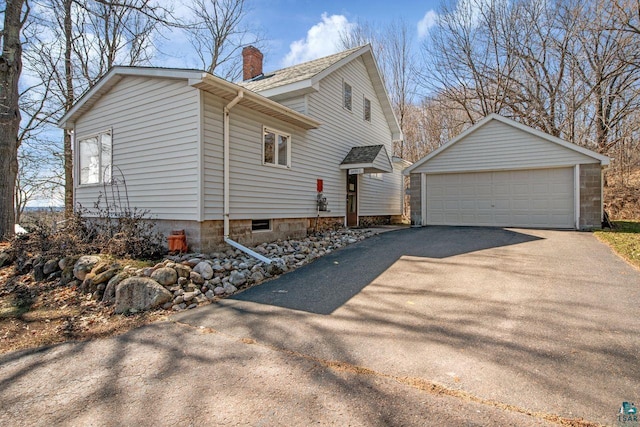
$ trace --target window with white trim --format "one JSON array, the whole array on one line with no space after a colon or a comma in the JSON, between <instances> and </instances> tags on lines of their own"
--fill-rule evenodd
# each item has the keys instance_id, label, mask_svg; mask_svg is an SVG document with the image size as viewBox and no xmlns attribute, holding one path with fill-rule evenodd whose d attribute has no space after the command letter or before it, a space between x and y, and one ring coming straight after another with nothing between
<instances>
[{"instance_id":1,"label":"window with white trim","mask_svg":"<svg viewBox=\"0 0 640 427\"><path fill-rule=\"evenodd\" d=\"M80 139L78 143L79 153L79 174L80 176L79 185L108 183L111 181L112 165L112 136L110 130L92 136Z\"/></svg>"},{"instance_id":2,"label":"window with white trim","mask_svg":"<svg viewBox=\"0 0 640 427\"><path fill-rule=\"evenodd\" d=\"M268 128L264 127L263 132L263 164L290 168L291 146L291 136L287 134Z\"/></svg>"},{"instance_id":3,"label":"window with white trim","mask_svg":"<svg viewBox=\"0 0 640 427\"><path fill-rule=\"evenodd\" d=\"M379 180L383 180L383 174L381 173L370 173L369 176L369 178Z\"/></svg>"},{"instance_id":4,"label":"window with white trim","mask_svg":"<svg viewBox=\"0 0 640 427\"><path fill-rule=\"evenodd\" d=\"M363 108L364 114L364 120L368 122L371 122L371 102L369 99L365 98L364 99L364 110Z\"/></svg>"},{"instance_id":5,"label":"window with white trim","mask_svg":"<svg viewBox=\"0 0 640 427\"><path fill-rule=\"evenodd\" d=\"M343 107L348 110L352 112L352 86L347 83L343 81Z\"/></svg>"}]
</instances>

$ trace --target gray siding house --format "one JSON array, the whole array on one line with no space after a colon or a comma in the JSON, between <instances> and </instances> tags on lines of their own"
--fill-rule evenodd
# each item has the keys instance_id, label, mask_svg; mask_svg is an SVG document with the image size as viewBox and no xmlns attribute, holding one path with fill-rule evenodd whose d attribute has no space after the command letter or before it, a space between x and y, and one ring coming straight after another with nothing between
<instances>
[{"instance_id":1,"label":"gray siding house","mask_svg":"<svg viewBox=\"0 0 640 427\"><path fill-rule=\"evenodd\" d=\"M74 134L75 202L90 209L101 193L124 178L130 206L148 210L166 235L173 229L185 229L190 249L204 251L218 247L227 238L249 245L281 238L305 236L310 230L336 226L356 226L374 223L399 221L403 211L403 170L407 163L392 157L392 143L402 137L370 47L365 46L270 73L262 73L262 54L252 46L243 49L245 81L234 84L202 71L136 67L114 67L61 118L59 125Z\"/></svg>"},{"instance_id":2,"label":"gray siding house","mask_svg":"<svg viewBox=\"0 0 640 427\"><path fill-rule=\"evenodd\" d=\"M602 219L602 168L609 164L609 158L496 114L491 114L455 138L407 168L404 173L410 176L411 220L413 226L436 225L488 226L538 228L587 229L600 228Z\"/></svg>"}]
</instances>

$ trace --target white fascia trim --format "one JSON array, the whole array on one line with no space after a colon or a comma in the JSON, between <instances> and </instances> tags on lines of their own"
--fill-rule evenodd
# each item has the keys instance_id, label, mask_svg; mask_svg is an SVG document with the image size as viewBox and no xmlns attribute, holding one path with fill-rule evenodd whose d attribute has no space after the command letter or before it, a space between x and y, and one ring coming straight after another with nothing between
<instances>
[{"instance_id":1,"label":"white fascia trim","mask_svg":"<svg viewBox=\"0 0 640 427\"><path fill-rule=\"evenodd\" d=\"M412 166L405 171L409 173L451 147L461 140L482 127L491 121L496 120L513 127L546 140L557 144L566 148L597 160L604 166L609 164L610 160L609 158L587 149L553 136L497 114L492 113L443 145L412 165Z\"/></svg>"},{"instance_id":2,"label":"white fascia trim","mask_svg":"<svg viewBox=\"0 0 640 427\"><path fill-rule=\"evenodd\" d=\"M277 87L266 90L255 92L262 96L269 98L275 97L281 95L287 94L291 92L295 92L310 93L319 90L319 85L313 83L312 78L304 80Z\"/></svg>"}]
</instances>

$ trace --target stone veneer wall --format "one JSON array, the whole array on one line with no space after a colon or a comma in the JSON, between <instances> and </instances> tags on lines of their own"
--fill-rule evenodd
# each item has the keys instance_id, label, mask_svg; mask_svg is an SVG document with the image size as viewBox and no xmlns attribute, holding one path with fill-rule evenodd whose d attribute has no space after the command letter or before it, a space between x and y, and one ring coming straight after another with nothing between
<instances>
[{"instance_id":1,"label":"stone veneer wall","mask_svg":"<svg viewBox=\"0 0 640 427\"><path fill-rule=\"evenodd\" d=\"M241 244L247 246L254 246L261 243L275 241L279 239L302 238L316 231L317 218L289 218L285 219L271 219L271 225L272 229L263 231L251 231L252 220L230 220L230 237ZM155 220L158 231L167 236L174 230L185 230L186 239L189 251L212 252L227 247L223 240L224 226L223 221L206 221L202 222L190 221ZM317 227L319 231L339 228L344 226L344 217L321 217Z\"/></svg>"},{"instance_id":2,"label":"stone veneer wall","mask_svg":"<svg viewBox=\"0 0 640 427\"><path fill-rule=\"evenodd\" d=\"M418 226L422 225L421 198L422 194L421 183L421 174L417 173L413 174L410 174L410 204L411 226Z\"/></svg>"},{"instance_id":3,"label":"stone veneer wall","mask_svg":"<svg viewBox=\"0 0 640 427\"><path fill-rule=\"evenodd\" d=\"M602 177L600 164L581 164L580 169L580 223L579 225L580 229L597 229L601 228L602 215L601 212L602 201L601 184Z\"/></svg>"}]
</instances>

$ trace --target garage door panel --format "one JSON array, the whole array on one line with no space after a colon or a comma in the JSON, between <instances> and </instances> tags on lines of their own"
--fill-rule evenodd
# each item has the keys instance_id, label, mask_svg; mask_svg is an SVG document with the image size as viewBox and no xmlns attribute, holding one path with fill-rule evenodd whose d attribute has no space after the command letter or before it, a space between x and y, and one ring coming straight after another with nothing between
<instances>
[{"instance_id":1,"label":"garage door panel","mask_svg":"<svg viewBox=\"0 0 640 427\"><path fill-rule=\"evenodd\" d=\"M427 224L440 225L477 225L529 227L572 228L574 219L573 184L573 167L559 169L510 171L472 173L427 175Z\"/></svg>"}]
</instances>

